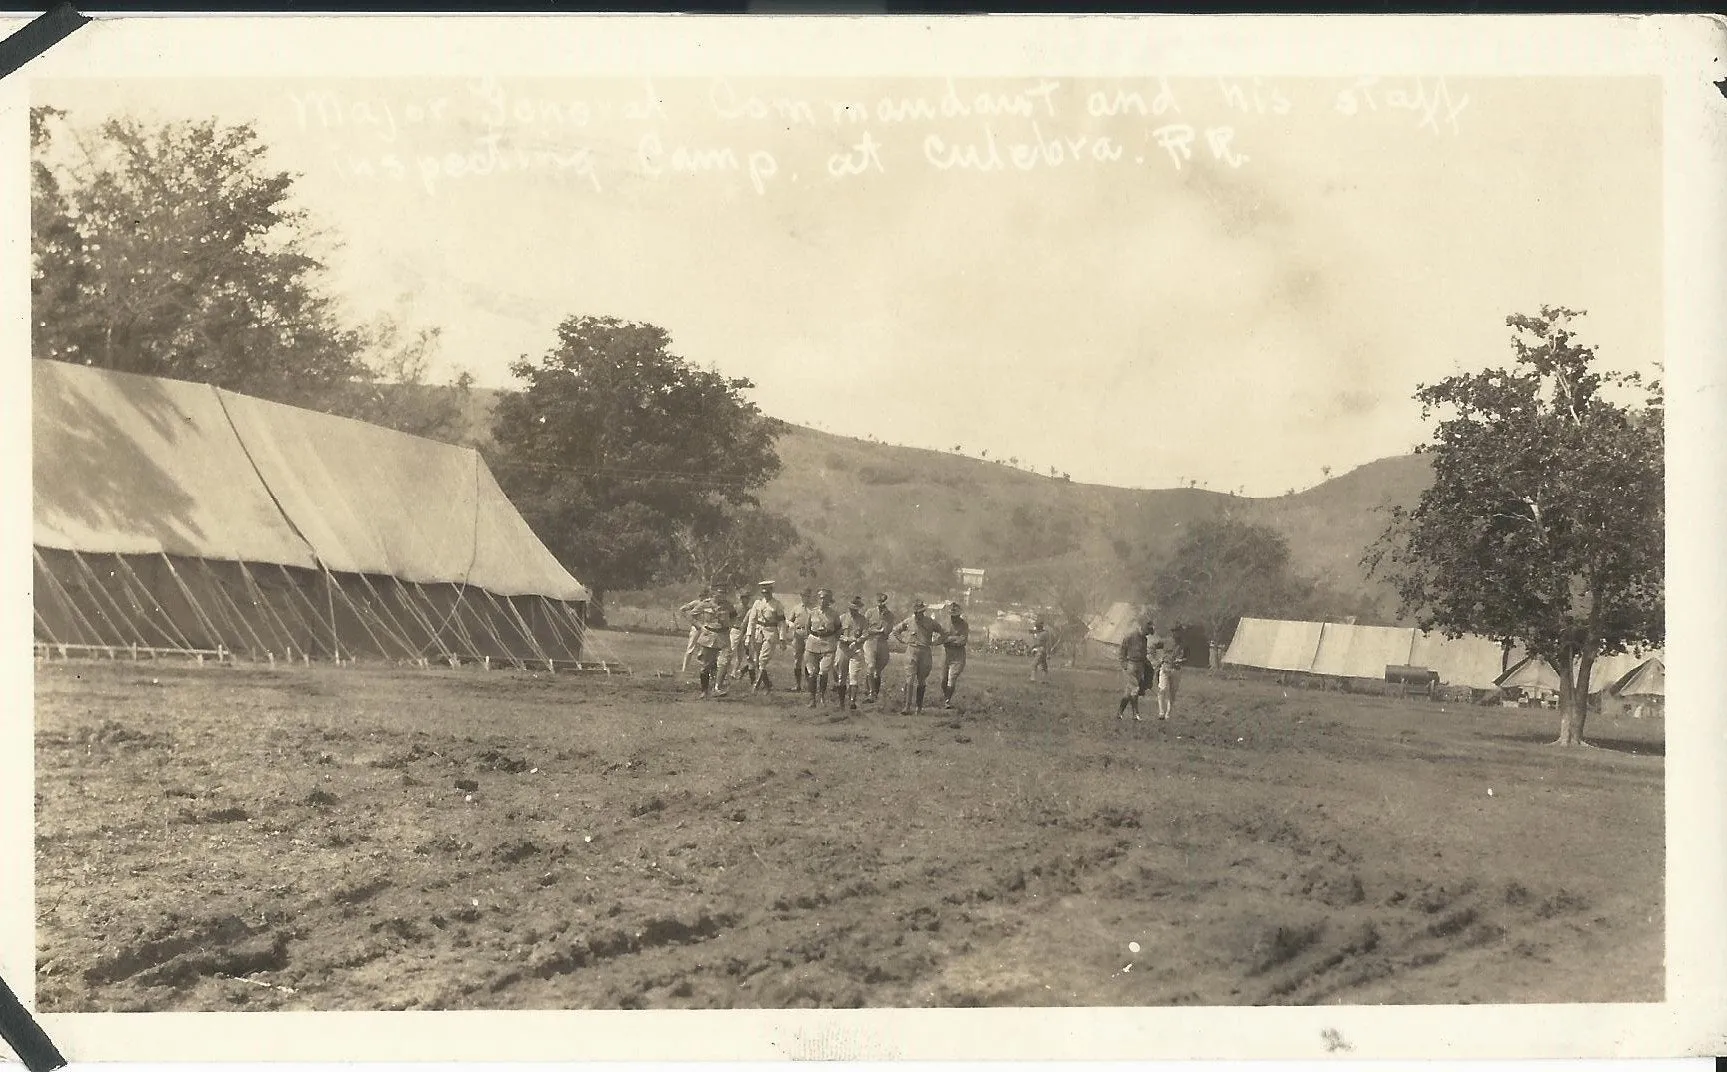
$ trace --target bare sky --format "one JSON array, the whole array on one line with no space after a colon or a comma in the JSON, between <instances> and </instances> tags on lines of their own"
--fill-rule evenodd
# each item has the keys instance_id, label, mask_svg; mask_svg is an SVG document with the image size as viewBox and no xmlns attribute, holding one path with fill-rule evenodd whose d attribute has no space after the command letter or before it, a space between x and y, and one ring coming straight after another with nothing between
<instances>
[{"instance_id":1,"label":"bare sky","mask_svg":"<svg viewBox=\"0 0 1727 1072\"><path fill-rule=\"evenodd\" d=\"M1054 76L983 81L714 79L37 82L36 99L92 122L115 112L255 123L279 166L301 174L298 199L342 247L332 260L337 286L358 315L399 308L413 324L444 329L440 376L465 367L484 385L509 386L509 362L546 351L565 315L613 315L666 326L682 356L752 380L767 413L839 433L1025 460L1091 482L1162 488L1188 479L1265 496L1410 447L1425 436L1410 396L1416 383L1510 359L1505 316L1550 303L1588 310L1586 333L1613 367L1646 369L1661 358L1661 96L1655 79L1256 79L1074 79Z\"/></svg>"}]
</instances>

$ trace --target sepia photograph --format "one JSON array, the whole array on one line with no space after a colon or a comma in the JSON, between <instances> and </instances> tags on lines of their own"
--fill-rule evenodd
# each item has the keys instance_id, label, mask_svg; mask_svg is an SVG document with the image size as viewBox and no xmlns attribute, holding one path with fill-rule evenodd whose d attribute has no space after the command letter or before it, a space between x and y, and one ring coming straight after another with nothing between
<instances>
[{"instance_id":1,"label":"sepia photograph","mask_svg":"<svg viewBox=\"0 0 1727 1072\"><path fill-rule=\"evenodd\" d=\"M28 430L33 644L17 735L31 788L33 962L6 968L37 1014L624 1011L1646 1006L1704 995L1674 992L1673 809L1667 734L1719 735L1719 700L1665 685L1702 647L1669 642L1669 388L1721 372L1674 337L1671 89L1660 75L1325 64L1087 63L1105 20L1013 20L1029 48L988 63L893 63L880 45L921 25L887 18L849 63L797 63L794 49L731 51L681 64L712 23L657 24L682 50L638 52L635 32L561 19L546 34L623 34L616 63L452 59L444 71L353 61L116 75L62 61L27 82L28 229L7 280L28 288ZM785 44L835 48L840 20L786 20ZM1352 1040L1328 1026L1309 1056L1353 1056ZM1696 803L1718 825L1719 788Z\"/></svg>"}]
</instances>

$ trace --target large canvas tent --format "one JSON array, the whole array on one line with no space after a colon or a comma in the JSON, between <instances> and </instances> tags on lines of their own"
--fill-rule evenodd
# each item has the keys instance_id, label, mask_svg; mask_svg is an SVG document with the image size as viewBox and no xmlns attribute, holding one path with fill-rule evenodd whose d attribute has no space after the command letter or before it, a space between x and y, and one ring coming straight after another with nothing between
<instances>
[{"instance_id":1,"label":"large canvas tent","mask_svg":"<svg viewBox=\"0 0 1727 1072\"><path fill-rule=\"evenodd\" d=\"M1148 606L1127 602L1115 602L1106 611L1089 622L1084 646L1086 655L1096 661L1115 660L1121 642L1129 632L1140 627L1150 610Z\"/></svg>"},{"instance_id":2,"label":"large canvas tent","mask_svg":"<svg viewBox=\"0 0 1727 1072\"><path fill-rule=\"evenodd\" d=\"M1492 689L1504 670L1505 653L1497 642L1477 636L1453 638L1412 628L1241 618L1222 662L1228 665L1337 678L1383 680L1388 667L1403 666L1434 670L1443 684L1479 689Z\"/></svg>"},{"instance_id":3,"label":"large canvas tent","mask_svg":"<svg viewBox=\"0 0 1727 1072\"><path fill-rule=\"evenodd\" d=\"M33 362L35 637L44 652L182 652L292 661L368 657L419 662L496 660L520 666L581 663L588 593L546 549L502 492L478 452L202 385L38 360Z\"/></svg>"}]
</instances>

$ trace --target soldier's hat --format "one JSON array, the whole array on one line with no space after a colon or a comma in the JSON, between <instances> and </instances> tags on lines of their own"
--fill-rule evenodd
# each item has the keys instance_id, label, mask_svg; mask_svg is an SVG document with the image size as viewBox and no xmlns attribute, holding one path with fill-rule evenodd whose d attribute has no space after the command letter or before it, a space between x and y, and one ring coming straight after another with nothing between
<instances>
[{"instance_id":1,"label":"soldier's hat","mask_svg":"<svg viewBox=\"0 0 1727 1072\"><path fill-rule=\"evenodd\" d=\"M951 614L956 616L960 614L962 606L959 600L950 600L948 603L948 608Z\"/></svg>"},{"instance_id":2,"label":"soldier's hat","mask_svg":"<svg viewBox=\"0 0 1727 1072\"><path fill-rule=\"evenodd\" d=\"M775 586L773 580L763 580L758 582L758 587L770 589Z\"/></svg>"},{"instance_id":3,"label":"soldier's hat","mask_svg":"<svg viewBox=\"0 0 1727 1072\"><path fill-rule=\"evenodd\" d=\"M823 587L817 590L817 596L826 596L831 597L833 593L831 589Z\"/></svg>"},{"instance_id":4,"label":"soldier's hat","mask_svg":"<svg viewBox=\"0 0 1727 1072\"><path fill-rule=\"evenodd\" d=\"M888 595L885 593L877 593L876 599L878 604L886 604L888 600Z\"/></svg>"},{"instance_id":5,"label":"soldier's hat","mask_svg":"<svg viewBox=\"0 0 1727 1072\"><path fill-rule=\"evenodd\" d=\"M919 612L927 609L925 602L921 598L913 601L912 608L913 612Z\"/></svg>"},{"instance_id":6,"label":"soldier's hat","mask_svg":"<svg viewBox=\"0 0 1727 1072\"><path fill-rule=\"evenodd\" d=\"M854 595L850 600L848 605L852 608L862 608L864 605L864 601L861 596Z\"/></svg>"}]
</instances>

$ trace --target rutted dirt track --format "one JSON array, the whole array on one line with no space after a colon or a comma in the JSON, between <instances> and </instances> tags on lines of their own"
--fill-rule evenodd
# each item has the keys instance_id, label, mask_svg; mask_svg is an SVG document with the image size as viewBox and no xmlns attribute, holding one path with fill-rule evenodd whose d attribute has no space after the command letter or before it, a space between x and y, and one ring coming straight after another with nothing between
<instances>
[{"instance_id":1,"label":"rutted dirt track","mask_svg":"<svg viewBox=\"0 0 1727 1072\"><path fill-rule=\"evenodd\" d=\"M1067 670L1045 687L1022 682L1023 663L973 658L958 713L810 712L791 696L699 703L687 683L651 675L678 660L670 640L603 636L638 668L629 679L467 671L204 668L123 664L51 664L37 674L39 1006L43 1011L1389 1003L1662 1000L1663 764L1659 721L1591 719L1600 748L1577 754L1544 746L1557 721L1550 713L1460 708L1292 689L1189 672L1175 721L1122 726L1112 718L1113 673Z\"/></svg>"}]
</instances>

